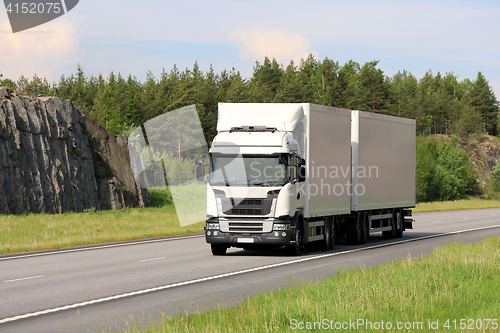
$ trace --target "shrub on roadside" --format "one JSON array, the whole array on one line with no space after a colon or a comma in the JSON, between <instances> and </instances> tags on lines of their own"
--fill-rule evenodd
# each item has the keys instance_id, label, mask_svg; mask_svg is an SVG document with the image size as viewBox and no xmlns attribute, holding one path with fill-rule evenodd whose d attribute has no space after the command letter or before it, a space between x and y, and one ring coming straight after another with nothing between
<instances>
[{"instance_id":1,"label":"shrub on roadside","mask_svg":"<svg viewBox=\"0 0 500 333\"><path fill-rule=\"evenodd\" d=\"M500 163L497 163L490 174L490 182L491 188L495 191L496 191L500 192Z\"/></svg>"},{"instance_id":2,"label":"shrub on roadside","mask_svg":"<svg viewBox=\"0 0 500 333\"><path fill-rule=\"evenodd\" d=\"M416 146L416 196L417 202L456 200L463 196L474 185L473 168L466 153L457 148L454 141L448 143L444 142L438 142L435 138L427 139L421 137L417 137Z\"/></svg>"}]
</instances>

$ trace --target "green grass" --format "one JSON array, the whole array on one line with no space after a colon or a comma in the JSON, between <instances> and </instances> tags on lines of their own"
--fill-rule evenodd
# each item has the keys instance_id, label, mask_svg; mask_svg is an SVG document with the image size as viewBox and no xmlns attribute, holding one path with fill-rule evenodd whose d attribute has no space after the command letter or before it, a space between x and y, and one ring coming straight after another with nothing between
<instances>
[{"instance_id":1,"label":"green grass","mask_svg":"<svg viewBox=\"0 0 500 333\"><path fill-rule=\"evenodd\" d=\"M152 208L130 208L114 211L95 211L89 210L82 213L46 214L0 215L0 255L16 253L105 243L199 233L203 233L204 221L183 227L179 223L170 194L164 190L151 190L153 204L157 206Z\"/></svg>"},{"instance_id":2,"label":"green grass","mask_svg":"<svg viewBox=\"0 0 500 333\"><path fill-rule=\"evenodd\" d=\"M467 196L467 198L462 200L448 201L438 202L432 202L418 203L414 209L411 210L415 213L424 212L446 211L455 210L477 209L494 208L500 208L500 200L486 199L480 199L473 196Z\"/></svg>"},{"instance_id":3,"label":"green grass","mask_svg":"<svg viewBox=\"0 0 500 333\"><path fill-rule=\"evenodd\" d=\"M458 329L462 318L466 320L467 325L478 319L495 319L500 326L500 303L498 299L500 292L500 237L493 237L474 244L451 243L437 249L432 254L424 258L411 258L381 265L373 268L345 270L318 283L290 281L289 285L280 290L275 290L242 300L236 307L223 309L219 307L209 311L186 314L180 317L160 317L159 322L152 322L150 328L143 331L136 328L129 332L236 332L343 331L336 328L303 330L295 329L297 322L312 323L326 319L329 325L360 319L373 323L390 322L394 325L392 330L375 329L365 326L356 327L352 332L367 331L405 331L396 329L397 322L410 323L413 328L405 332L425 331L456 332L452 320L456 319ZM428 329L429 322L439 321L439 330ZM490 322L488 332L498 332ZM449 318L450 329L445 329L444 325ZM413 323L422 323L423 331L418 325Z\"/></svg>"}]
</instances>

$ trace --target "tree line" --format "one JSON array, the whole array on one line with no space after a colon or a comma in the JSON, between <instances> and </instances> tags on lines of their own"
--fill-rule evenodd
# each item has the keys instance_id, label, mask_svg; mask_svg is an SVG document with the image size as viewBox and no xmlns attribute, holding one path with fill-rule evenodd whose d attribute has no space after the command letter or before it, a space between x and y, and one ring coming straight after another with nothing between
<instances>
[{"instance_id":1,"label":"tree line","mask_svg":"<svg viewBox=\"0 0 500 333\"><path fill-rule=\"evenodd\" d=\"M6 85L16 90L32 94L69 98L82 108L88 118L116 134L127 134L136 126L161 114L191 104L196 105L208 143L216 134L217 102L278 102L283 103L306 102L364 111L368 111L416 119L418 135L441 134L455 134L466 136L475 133L495 135L500 134L499 104L485 77L479 71L475 80L465 79L461 81L452 73L443 74L429 71L419 79L405 69L392 76L388 76L378 67L379 61L366 62L363 66L353 60L344 64L325 58L322 62L311 55L296 66L292 61L286 67L268 58L255 64L252 77L246 79L235 68L217 73L211 67L204 73L195 62L193 68L180 71L176 65L169 71L163 70L157 79L150 70L144 83L130 75L126 78L112 72L106 78L101 75L87 77L80 65L76 73L52 83L35 75L31 80L21 76L17 81L0 77L0 85Z\"/></svg>"}]
</instances>

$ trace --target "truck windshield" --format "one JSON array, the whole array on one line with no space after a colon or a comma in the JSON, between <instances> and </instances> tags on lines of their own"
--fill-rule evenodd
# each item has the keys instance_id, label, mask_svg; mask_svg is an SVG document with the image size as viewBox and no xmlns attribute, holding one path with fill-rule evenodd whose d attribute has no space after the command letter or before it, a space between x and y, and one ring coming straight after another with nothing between
<instances>
[{"instance_id":1,"label":"truck windshield","mask_svg":"<svg viewBox=\"0 0 500 333\"><path fill-rule=\"evenodd\" d=\"M286 158L280 155L266 156L250 156L240 155L238 156L212 156L211 159L209 181L211 185L220 186L282 186L286 184L287 177Z\"/></svg>"}]
</instances>

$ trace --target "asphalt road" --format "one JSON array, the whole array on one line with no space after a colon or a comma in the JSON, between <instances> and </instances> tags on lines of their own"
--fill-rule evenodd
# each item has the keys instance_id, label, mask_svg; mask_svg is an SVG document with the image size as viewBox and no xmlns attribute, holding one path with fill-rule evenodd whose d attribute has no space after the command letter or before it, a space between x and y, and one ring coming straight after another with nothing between
<instances>
[{"instance_id":1,"label":"asphalt road","mask_svg":"<svg viewBox=\"0 0 500 333\"><path fill-rule=\"evenodd\" d=\"M226 256L212 256L203 236L192 236L37 253L0 257L0 332L74 332L115 331L137 324L142 326L161 315L176 315L221 305L230 307L246 296L284 285L291 279L309 278L315 280L331 275L340 268L371 266L400 257L415 257L431 253L434 247L459 239L465 242L473 242L492 235L500 235L500 209L474 210L415 214L414 230L406 231L402 239L386 240L377 234L373 235L366 245L358 246L347 245L342 242L336 245L334 250L326 252L306 252L297 257L286 256L284 250L266 251L247 251L231 248Z\"/></svg>"}]
</instances>

